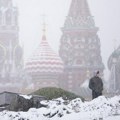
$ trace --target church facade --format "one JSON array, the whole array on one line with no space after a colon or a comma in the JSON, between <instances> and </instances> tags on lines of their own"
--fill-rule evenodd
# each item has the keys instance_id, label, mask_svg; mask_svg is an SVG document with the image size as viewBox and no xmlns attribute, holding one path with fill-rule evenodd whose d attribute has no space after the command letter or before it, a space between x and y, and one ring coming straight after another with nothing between
<instances>
[{"instance_id":1,"label":"church facade","mask_svg":"<svg viewBox=\"0 0 120 120\"><path fill-rule=\"evenodd\" d=\"M95 23L93 17L90 12L87 0L72 0L70 8L62 30L62 35L60 40L60 44L59 55L56 54L51 48L46 38L46 34L43 34L41 42L36 50L28 60L26 64L25 71L23 69L23 50L20 45L19 38L18 15L18 8L14 7L11 0L0 0L0 58L1 56L0 63L0 89L4 90L15 91L15 90L22 91L29 91L29 90L33 91L43 87L59 87L77 93L80 89L80 85L84 85L85 81L93 75L94 71L99 70L103 77L103 73L104 67L102 60L100 46L101 48L100 40L97 34L99 28L95 26ZM45 29L42 30L45 32ZM27 82L28 79L28 84Z\"/></svg>"},{"instance_id":2,"label":"church facade","mask_svg":"<svg viewBox=\"0 0 120 120\"><path fill-rule=\"evenodd\" d=\"M18 18L18 10L17 8L13 6L13 1L11 0L0 0L0 91L4 91L6 90L13 91L18 90L19 85L18 82L20 82L22 80L23 60L23 50L19 43L19 35Z\"/></svg>"},{"instance_id":3,"label":"church facade","mask_svg":"<svg viewBox=\"0 0 120 120\"><path fill-rule=\"evenodd\" d=\"M60 45L59 54L62 59L64 63L65 68L63 78L63 85L62 83L63 88L67 89L67 90L76 92L77 93L80 89L80 87L85 81L87 79L93 75L94 71L99 70L102 76L103 76L103 74L104 66L102 60L100 47L101 47L100 41L99 37L97 33L99 29L99 28L95 26L95 23L93 17L90 12L89 6L88 5L87 0L72 0L70 8L63 27L62 28L62 35L60 41Z\"/></svg>"}]
</instances>

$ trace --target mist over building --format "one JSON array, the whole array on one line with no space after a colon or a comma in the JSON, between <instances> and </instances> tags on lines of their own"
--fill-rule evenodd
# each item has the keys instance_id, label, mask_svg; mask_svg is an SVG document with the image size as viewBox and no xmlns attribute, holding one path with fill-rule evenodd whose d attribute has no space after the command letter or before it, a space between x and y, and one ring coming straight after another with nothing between
<instances>
[{"instance_id":1,"label":"mist over building","mask_svg":"<svg viewBox=\"0 0 120 120\"><path fill-rule=\"evenodd\" d=\"M18 17L18 8L14 6L13 5L13 1L11 0L0 0L0 91L11 91L20 92L22 89L25 82L24 77L25 77L23 67L23 56L24 52L22 46L20 45L19 38L19 34Z\"/></svg>"},{"instance_id":2,"label":"mist over building","mask_svg":"<svg viewBox=\"0 0 120 120\"><path fill-rule=\"evenodd\" d=\"M98 27L95 26L95 23L92 15L91 15L87 1L88 0L72 0L72 2L69 10L68 15L65 21L64 26L62 29L63 34L60 41L61 43L59 53L61 57L65 64L64 78L63 78L66 83L64 86L64 88L68 89L68 90L76 92L80 92L79 90L82 83L83 83L92 76L95 71L99 70L102 76L103 76L104 65L103 64L101 54L101 48L100 50L101 45L100 40L97 34L98 30Z\"/></svg>"},{"instance_id":3,"label":"mist over building","mask_svg":"<svg viewBox=\"0 0 120 120\"><path fill-rule=\"evenodd\" d=\"M62 28L61 27L62 34L60 40L59 55L56 54L52 49L47 39L47 35L45 33L46 29L43 27L43 35L39 38L40 42L37 47L35 51L31 54L24 67L24 58L23 60L24 52L24 47L20 45L19 35L18 12L18 8L14 6L12 0L0 0L0 91L12 91L28 93L35 90L45 87L59 87L81 95L83 96L87 96L91 94L88 88L89 79L92 77L94 72L99 70L102 78L104 79L104 70L105 68L102 60L101 53L101 43L100 39L98 35L99 28L95 24L94 18L91 13L89 7L87 0L72 0L66 19ZM108 82L110 88L114 85L114 91L119 91L119 72L120 74L119 67L119 48L113 52L110 57L108 61L108 67L111 72L110 79ZM51 35L55 35L52 32Z\"/></svg>"}]
</instances>

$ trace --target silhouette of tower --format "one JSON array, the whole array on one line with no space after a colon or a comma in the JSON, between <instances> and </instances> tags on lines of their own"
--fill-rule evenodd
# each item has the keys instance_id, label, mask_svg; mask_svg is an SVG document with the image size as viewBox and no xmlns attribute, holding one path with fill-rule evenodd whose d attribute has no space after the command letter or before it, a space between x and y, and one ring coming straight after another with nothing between
<instances>
[{"instance_id":1,"label":"silhouette of tower","mask_svg":"<svg viewBox=\"0 0 120 120\"><path fill-rule=\"evenodd\" d=\"M108 81L109 88L109 92L113 94L117 94L120 93L120 79L119 81L120 75L120 46L112 52L108 60L108 69L110 70L109 83Z\"/></svg>"},{"instance_id":2,"label":"silhouette of tower","mask_svg":"<svg viewBox=\"0 0 120 120\"><path fill-rule=\"evenodd\" d=\"M22 48L19 44L18 33L19 33L18 20L18 10L17 8L13 6L12 0L0 0L0 58L1 56L0 63L0 82L8 84L7 83L16 81L20 75L20 73L23 67L23 52Z\"/></svg>"},{"instance_id":3,"label":"silhouette of tower","mask_svg":"<svg viewBox=\"0 0 120 120\"><path fill-rule=\"evenodd\" d=\"M67 16L65 21L64 26L62 29L62 34L63 32L61 39L59 54L64 62L65 68L64 74L63 77L63 87L71 91L75 91L76 92L78 91L81 84L92 75L94 71L99 70L102 74L103 75L104 66L102 62L100 47L100 40L97 34L98 30L98 27L95 26L95 23L92 15L91 15L87 1L88 0L72 0L72 2L69 11L68 16Z\"/></svg>"}]
</instances>

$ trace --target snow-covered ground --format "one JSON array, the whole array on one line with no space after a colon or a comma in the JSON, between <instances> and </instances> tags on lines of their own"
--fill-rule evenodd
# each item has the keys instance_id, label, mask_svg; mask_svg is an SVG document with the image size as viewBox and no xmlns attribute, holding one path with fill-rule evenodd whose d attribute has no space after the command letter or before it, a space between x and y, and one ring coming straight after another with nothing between
<instances>
[{"instance_id":1,"label":"snow-covered ground","mask_svg":"<svg viewBox=\"0 0 120 120\"><path fill-rule=\"evenodd\" d=\"M38 109L32 108L27 112L14 112L6 111L0 112L0 120L120 120L120 96L116 96L112 98L107 98L103 96L100 97L91 101L87 101L83 102L78 98L74 100L70 101L65 101L61 98L49 101L43 101L40 103L48 105L48 107L46 108L40 108Z\"/></svg>"}]
</instances>

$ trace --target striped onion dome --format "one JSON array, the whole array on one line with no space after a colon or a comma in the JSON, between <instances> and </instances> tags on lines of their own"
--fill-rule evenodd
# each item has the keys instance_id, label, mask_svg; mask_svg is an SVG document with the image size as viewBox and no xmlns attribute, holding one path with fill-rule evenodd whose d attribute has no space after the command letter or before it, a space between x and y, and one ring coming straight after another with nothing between
<instances>
[{"instance_id":1,"label":"striped onion dome","mask_svg":"<svg viewBox=\"0 0 120 120\"><path fill-rule=\"evenodd\" d=\"M55 74L62 73L63 71L63 63L60 57L56 54L54 52L49 45L46 39L46 37L44 34L42 37L42 40L40 44L36 50L35 50L34 54L30 58L26 64L26 69L29 74L34 75L38 75L46 73L49 74L53 73Z\"/></svg>"}]
</instances>

